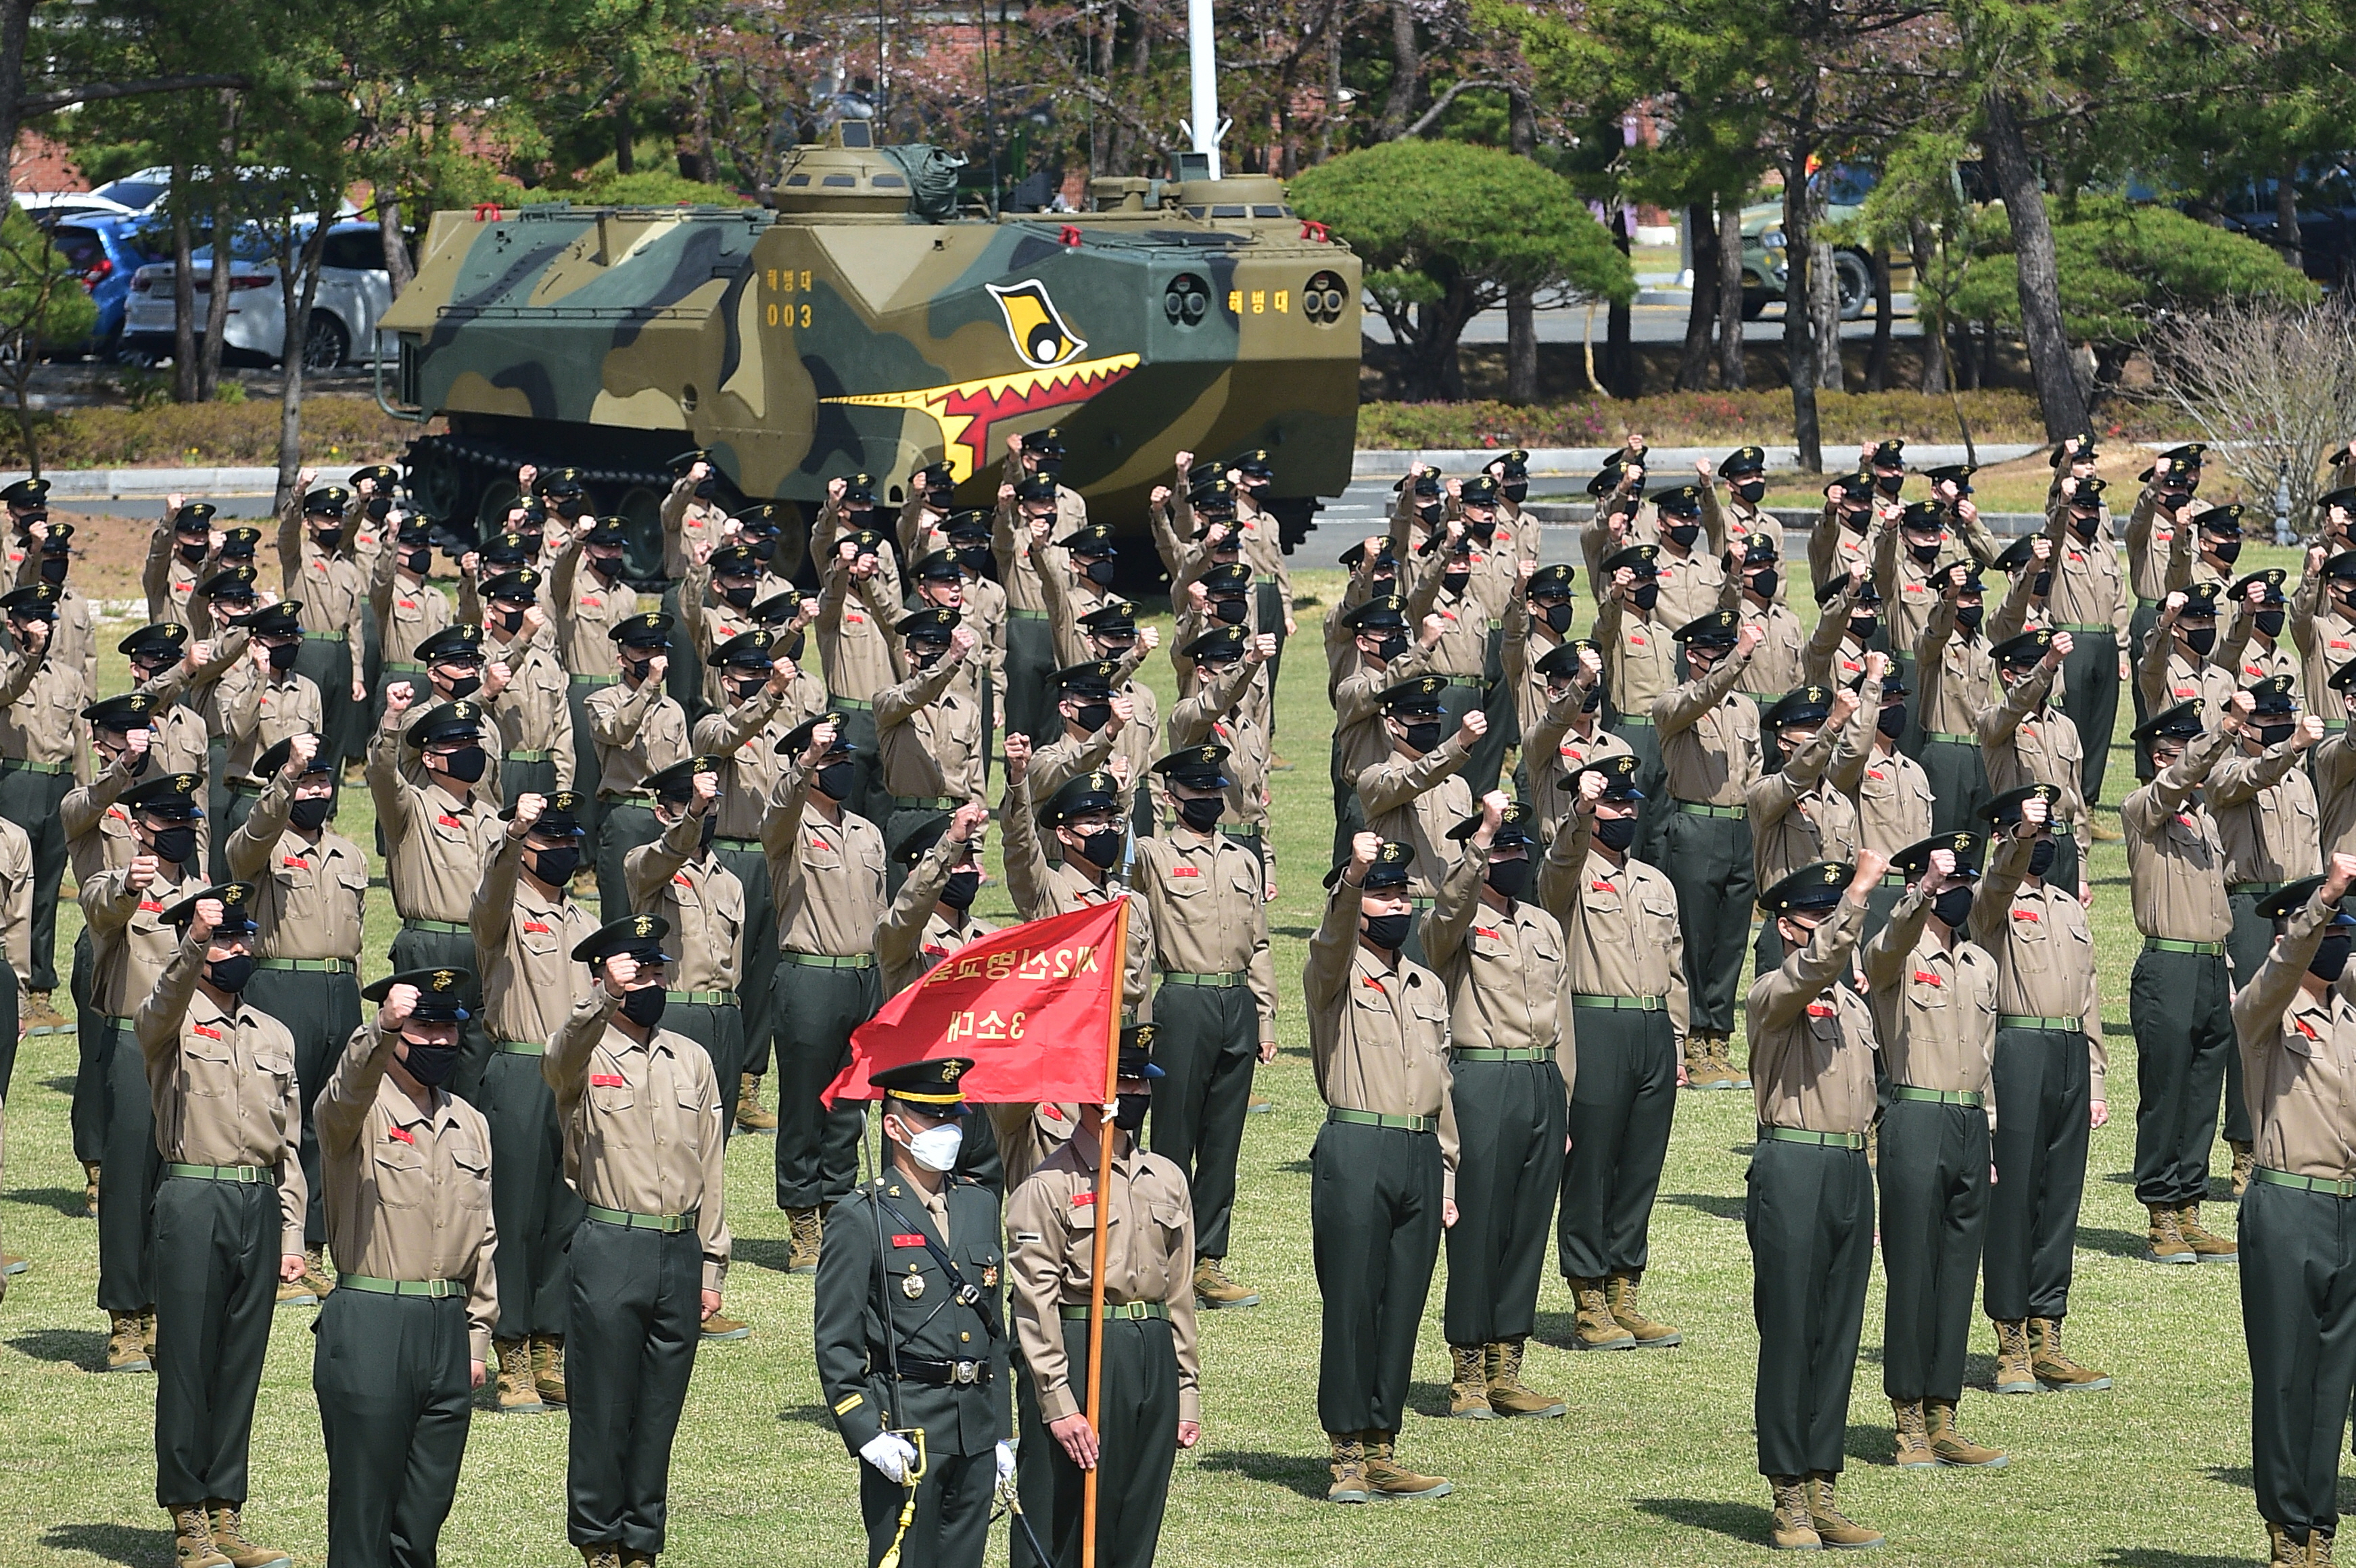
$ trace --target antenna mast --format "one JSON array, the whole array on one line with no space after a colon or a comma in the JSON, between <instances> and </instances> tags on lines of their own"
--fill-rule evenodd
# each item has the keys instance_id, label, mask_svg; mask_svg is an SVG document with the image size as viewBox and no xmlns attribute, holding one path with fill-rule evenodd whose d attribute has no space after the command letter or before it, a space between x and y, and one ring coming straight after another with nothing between
<instances>
[{"instance_id":1,"label":"antenna mast","mask_svg":"<svg viewBox=\"0 0 2356 1568\"><path fill-rule=\"evenodd\" d=\"M1218 148L1221 126L1217 103L1215 47L1214 34L1212 0L1188 0L1188 32L1191 88L1191 122L1188 127L1194 151L1207 155L1210 178L1221 178Z\"/></svg>"}]
</instances>

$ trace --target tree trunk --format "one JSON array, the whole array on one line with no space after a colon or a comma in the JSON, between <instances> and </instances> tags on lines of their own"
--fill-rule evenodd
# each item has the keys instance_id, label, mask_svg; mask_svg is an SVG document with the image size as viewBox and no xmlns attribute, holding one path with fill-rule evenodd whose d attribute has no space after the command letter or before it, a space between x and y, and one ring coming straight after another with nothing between
<instances>
[{"instance_id":1,"label":"tree trunk","mask_svg":"<svg viewBox=\"0 0 2356 1568\"><path fill-rule=\"evenodd\" d=\"M185 205L192 195L188 166L184 161L173 164L172 236L175 263L173 276L175 315L174 400L190 404L198 400L198 330L196 323L192 229Z\"/></svg>"},{"instance_id":2,"label":"tree trunk","mask_svg":"<svg viewBox=\"0 0 2356 1568\"><path fill-rule=\"evenodd\" d=\"M631 106L626 99L618 99L615 106L613 119L616 175L621 176L635 174L634 124Z\"/></svg>"},{"instance_id":3,"label":"tree trunk","mask_svg":"<svg viewBox=\"0 0 2356 1568\"><path fill-rule=\"evenodd\" d=\"M24 60L34 0L0 0L0 155L14 149L22 119L21 101L24 96ZM0 204L13 200L13 182L7 156L0 155Z\"/></svg>"},{"instance_id":4,"label":"tree trunk","mask_svg":"<svg viewBox=\"0 0 2356 1568\"><path fill-rule=\"evenodd\" d=\"M1829 241L1811 235L1811 335L1816 347L1817 385L1822 389L1838 391L1845 388L1838 273ZM1822 214L1812 212L1812 228Z\"/></svg>"},{"instance_id":5,"label":"tree trunk","mask_svg":"<svg viewBox=\"0 0 2356 1568\"><path fill-rule=\"evenodd\" d=\"M1692 254L1691 297L1684 343L1676 385L1677 390L1695 391L1707 389L1711 358L1712 334L1719 311L1719 274L1715 219L1708 202L1688 204L1684 219Z\"/></svg>"},{"instance_id":6,"label":"tree trunk","mask_svg":"<svg viewBox=\"0 0 2356 1568\"><path fill-rule=\"evenodd\" d=\"M1922 281L1931 274L1935 257L1930 226L1918 219L1910 223L1910 250L1916 280L1916 316L1921 331L1922 367L1919 389L1925 396L1950 391L1946 347L1946 323L1943 313L1928 302Z\"/></svg>"},{"instance_id":7,"label":"tree trunk","mask_svg":"<svg viewBox=\"0 0 2356 1568\"><path fill-rule=\"evenodd\" d=\"M282 405L274 510L282 511L295 490L302 464L301 411L305 389L304 355L309 315L315 304L328 223L318 222L300 248L283 243L278 250L280 287L285 324L283 343Z\"/></svg>"},{"instance_id":8,"label":"tree trunk","mask_svg":"<svg viewBox=\"0 0 2356 1568\"><path fill-rule=\"evenodd\" d=\"M1794 436L1800 469L1811 473L1822 473L1822 451L1817 394L1816 345L1812 328L1810 304L1812 237L1811 203L1806 187L1811 139L1804 121L1787 155L1783 198L1787 273L1784 331L1788 382L1793 397Z\"/></svg>"},{"instance_id":9,"label":"tree trunk","mask_svg":"<svg viewBox=\"0 0 2356 1568\"><path fill-rule=\"evenodd\" d=\"M1866 371L1865 387L1869 392L1887 390L1892 348L1894 307L1890 253L1886 246L1877 246L1873 254L1872 264L1876 315L1875 327Z\"/></svg>"},{"instance_id":10,"label":"tree trunk","mask_svg":"<svg viewBox=\"0 0 2356 1568\"><path fill-rule=\"evenodd\" d=\"M2276 243L2286 264L2296 270L2303 270L2303 239L2297 208L2297 174L2298 161L2294 157L2287 160L2278 177L2276 197L2277 237Z\"/></svg>"},{"instance_id":11,"label":"tree trunk","mask_svg":"<svg viewBox=\"0 0 2356 1568\"><path fill-rule=\"evenodd\" d=\"M1537 400L1537 347L1534 293L1527 289L1509 292L1506 302L1507 331L1505 401L1519 406L1533 404ZM1511 148L1517 155L1526 155L1535 148L1536 128L1528 96L1515 90L1509 94Z\"/></svg>"},{"instance_id":12,"label":"tree trunk","mask_svg":"<svg viewBox=\"0 0 2356 1568\"><path fill-rule=\"evenodd\" d=\"M198 374L198 400L211 401L218 389L228 320L234 246L224 240L233 233L232 193L237 155L237 96L226 89L221 95L222 123L213 165L214 208L211 235L211 268L207 318Z\"/></svg>"},{"instance_id":13,"label":"tree trunk","mask_svg":"<svg viewBox=\"0 0 2356 1568\"><path fill-rule=\"evenodd\" d=\"M2056 250L2051 223L2014 98L2006 91L1992 89L1984 96L1984 146L2004 202L2016 253L2019 299L2028 354L2048 438L2057 443L2087 428L2086 400L2078 380L2060 306Z\"/></svg>"},{"instance_id":14,"label":"tree trunk","mask_svg":"<svg viewBox=\"0 0 2356 1568\"><path fill-rule=\"evenodd\" d=\"M1743 339L1743 330L1740 190L1730 190L1719 194L1716 248L1719 268L1718 358L1719 384L1724 390L1742 389L1747 383Z\"/></svg>"},{"instance_id":15,"label":"tree trunk","mask_svg":"<svg viewBox=\"0 0 2356 1568\"><path fill-rule=\"evenodd\" d=\"M1375 141L1389 141L1401 136L1409 122L1419 85L1420 61L1412 0L1391 0L1393 75L1383 112L1375 129Z\"/></svg>"},{"instance_id":16,"label":"tree trunk","mask_svg":"<svg viewBox=\"0 0 2356 1568\"><path fill-rule=\"evenodd\" d=\"M400 202L379 192L377 211L380 245L388 273L391 296L397 300L413 278L414 272L402 228Z\"/></svg>"},{"instance_id":17,"label":"tree trunk","mask_svg":"<svg viewBox=\"0 0 2356 1568\"><path fill-rule=\"evenodd\" d=\"M1613 300L1609 306L1604 372L1614 398L1635 398L1643 393L1633 346L1632 301ZM1614 209L1612 229L1615 245L1624 258L1632 254L1631 212L1623 204Z\"/></svg>"}]
</instances>

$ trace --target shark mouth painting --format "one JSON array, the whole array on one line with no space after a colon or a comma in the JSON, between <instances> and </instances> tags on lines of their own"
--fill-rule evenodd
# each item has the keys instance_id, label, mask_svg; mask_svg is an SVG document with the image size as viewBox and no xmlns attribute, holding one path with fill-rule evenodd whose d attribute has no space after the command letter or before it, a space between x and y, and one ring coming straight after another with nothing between
<instances>
[{"instance_id":1,"label":"shark mouth painting","mask_svg":"<svg viewBox=\"0 0 2356 1568\"><path fill-rule=\"evenodd\" d=\"M1084 403L1126 376L1141 363L1138 353L1126 353L1046 368L1027 370L943 386L899 392L842 396L821 399L826 403L895 408L922 411L934 419L944 436L943 457L959 484L990 461L992 430L1000 422L1021 416Z\"/></svg>"}]
</instances>

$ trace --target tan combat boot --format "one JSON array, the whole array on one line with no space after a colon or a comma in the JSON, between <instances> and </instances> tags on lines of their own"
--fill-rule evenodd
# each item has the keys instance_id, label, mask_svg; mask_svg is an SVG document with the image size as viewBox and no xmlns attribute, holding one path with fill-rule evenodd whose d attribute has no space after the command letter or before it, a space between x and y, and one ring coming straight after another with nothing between
<instances>
[{"instance_id":1,"label":"tan combat boot","mask_svg":"<svg viewBox=\"0 0 2356 1568\"><path fill-rule=\"evenodd\" d=\"M2009 1461L2005 1452L1976 1443L1961 1433L1955 1424L1956 1403L1941 1399L1928 1399L1922 1406L1928 1418L1930 1446L1939 1465L1962 1467L2004 1467Z\"/></svg>"},{"instance_id":2,"label":"tan combat boot","mask_svg":"<svg viewBox=\"0 0 2356 1568\"><path fill-rule=\"evenodd\" d=\"M2270 1549L2268 1562L2269 1568L2304 1568L2308 1562L2307 1549L2291 1539L2286 1528L2268 1520L2266 1527Z\"/></svg>"},{"instance_id":3,"label":"tan combat boot","mask_svg":"<svg viewBox=\"0 0 2356 1568\"><path fill-rule=\"evenodd\" d=\"M2311 1528L2308 1549L2309 1568L2332 1568L2333 1559L2332 1555L2334 1532L2318 1528Z\"/></svg>"},{"instance_id":4,"label":"tan combat boot","mask_svg":"<svg viewBox=\"0 0 2356 1568\"><path fill-rule=\"evenodd\" d=\"M775 1133L778 1125L776 1116L761 1104L760 1094L762 1079L759 1075L747 1073L740 1075L740 1090L736 1118L739 1131L746 1133Z\"/></svg>"},{"instance_id":5,"label":"tan combat boot","mask_svg":"<svg viewBox=\"0 0 2356 1568\"><path fill-rule=\"evenodd\" d=\"M291 1568L291 1558L287 1553L254 1544L241 1535L241 1507L215 1499L207 1502L206 1509L214 1550L227 1559L233 1568Z\"/></svg>"},{"instance_id":6,"label":"tan combat boot","mask_svg":"<svg viewBox=\"0 0 2356 1568\"><path fill-rule=\"evenodd\" d=\"M230 1568L230 1560L215 1548L205 1509L196 1503L166 1509L175 1527L176 1568Z\"/></svg>"},{"instance_id":7,"label":"tan combat boot","mask_svg":"<svg viewBox=\"0 0 2356 1568\"><path fill-rule=\"evenodd\" d=\"M1807 1480L1807 1506L1810 1521L1825 1547L1839 1549L1875 1548L1883 1544L1884 1534L1851 1520L1838 1510L1836 1501L1837 1475L1828 1471L1812 1472Z\"/></svg>"},{"instance_id":8,"label":"tan combat boot","mask_svg":"<svg viewBox=\"0 0 2356 1568\"><path fill-rule=\"evenodd\" d=\"M110 1372L140 1372L154 1371L144 1336L143 1315L137 1312L110 1311L111 1329L108 1341L106 1371Z\"/></svg>"},{"instance_id":9,"label":"tan combat boot","mask_svg":"<svg viewBox=\"0 0 2356 1568\"><path fill-rule=\"evenodd\" d=\"M1638 1348L1669 1348L1682 1344L1682 1333L1672 1326L1648 1318L1637 1305L1643 1271L1625 1271L1606 1275L1605 1287L1607 1307L1614 1321L1634 1337Z\"/></svg>"},{"instance_id":10,"label":"tan combat boot","mask_svg":"<svg viewBox=\"0 0 2356 1568\"><path fill-rule=\"evenodd\" d=\"M1994 1320L1997 1349L1992 1388L1997 1394L2022 1394L2037 1392L2037 1380L2033 1369L2028 1324L2026 1320Z\"/></svg>"},{"instance_id":11,"label":"tan combat boot","mask_svg":"<svg viewBox=\"0 0 2356 1568\"><path fill-rule=\"evenodd\" d=\"M101 1172L101 1166L98 1162L83 1161L81 1165L85 1174L85 1204L86 1217L95 1218L98 1211L98 1198Z\"/></svg>"},{"instance_id":12,"label":"tan combat boot","mask_svg":"<svg viewBox=\"0 0 2356 1568\"><path fill-rule=\"evenodd\" d=\"M1328 1501L1340 1503L1365 1503L1372 1500L1365 1472L1365 1445L1356 1435L1330 1435L1332 1483L1329 1488Z\"/></svg>"},{"instance_id":13,"label":"tan combat boot","mask_svg":"<svg viewBox=\"0 0 2356 1568\"><path fill-rule=\"evenodd\" d=\"M621 1568L655 1568L658 1554L625 1547L620 1552Z\"/></svg>"},{"instance_id":14,"label":"tan combat boot","mask_svg":"<svg viewBox=\"0 0 2356 1568\"><path fill-rule=\"evenodd\" d=\"M0 1280L27 1273L31 1265L30 1261L22 1255L0 1252Z\"/></svg>"},{"instance_id":15,"label":"tan combat boot","mask_svg":"<svg viewBox=\"0 0 2356 1568\"><path fill-rule=\"evenodd\" d=\"M2191 1264L2200 1261L2179 1230L2177 1211L2169 1205L2147 1205L2149 1213L2147 1258L2154 1263Z\"/></svg>"},{"instance_id":16,"label":"tan combat boot","mask_svg":"<svg viewBox=\"0 0 2356 1568\"><path fill-rule=\"evenodd\" d=\"M1568 1281L1574 1293L1577 1307L1575 1328L1570 1346L1579 1350L1618 1350L1633 1349L1637 1343L1633 1335L1612 1317L1601 1280L1591 1278L1572 1278Z\"/></svg>"},{"instance_id":17,"label":"tan combat boot","mask_svg":"<svg viewBox=\"0 0 2356 1568\"><path fill-rule=\"evenodd\" d=\"M1446 1495L1453 1488L1445 1477L1418 1474L1400 1467L1395 1460L1396 1432L1372 1432L1365 1434L1365 1477L1368 1489L1377 1497L1399 1499L1432 1498Z\"/></svg>"},{"instance_id":18,"label":"tan combat boot","mask_svg":"<svg viewBox=\"0 0 2356 1568\"><path fill-rule=\"evenodd\" d=\"M787 1271L789 1275L807 1275L816 1273L822 1232L817 1208L789 1208L787 1211L789 1226L789 1245Z\"/></svg>"},{"instance_id":19,"label":"tan combat boot","mask_svg":"<svg viewBox=\"0 0 2356 1568\"><path fill-rule=\"evenodd\" d=\"M1685 1056L1688 1088L1697 1091L1731 1089L1733 1078L1730 1069L1721 1066L1719 1054L1718 1037L1697 1034L1688 1036L1685 1043Z\"/></svg>"},{"instance_id":20,"label":"tan combat boot","mask_svg":"<svg viewBox=\"0 0 2356 1568\"><path fill-rule=\"evenodd\" d=\"M311 1289L316 1296L321 1300L336 1287L333 1276L327 1270L323 1248L308 1248L305 1253L305 1267L301 1282Z\"/></svg>"},{"instance_id":21,"label":"tan combat boot","mask_svg":"<svg viewBox=\"0 0 2356 1568\"><path fill-rule=\"evenodd\" d=\"M1262 1299L1258 1293L1233 1280L1224 1270L1223 1260L1205 1257L1197 1260L1193 1282L1198 1307L1209 1310L1246 1307L1258 1305Z\"/></svg>"},{"instance_id":22,"label":"tan combat boot","mask_svg":"<svg viewBox=\"0 0 2356 1568\"><path fill-rule=\"evenodd\" d=\"M617 1541L594 1544L585 1544L579 1547L584 1568L621 1568L622 1559Z\"/></svg>"},{"instance_id":23,"label":"tan combat boot","mask_svg":"<svg viewBox=\"0 0 2356 1568\"><path fill-rule=\"evenodd\" d=\"M1772 1520L1769 1545L1771 1550L1821 1550L1823 1543L1812 1523L1803 1478L1796 1476L1776 1476L1769 1477L1773 1499Z\"/></svg>"},{"instance_id":24,"label":"tan combat boot","mask_svg":"<svg viewBox=\"0 0 2356 1568\"><path fill-rule=\"evenodd\" d=\"M1895 1467L1904 1469L1935 1468L1939 1461L1931 1448L1922 1402L1894 1399L1890 1401L1893 1413L1895 1444L1893 1462Z\"/></svg>"},{"instance_id":25,"label":"tan combat boot","mask_svg":"<svg viewBox=\"0 0 2356 1568\"><path fill-rule=\"evenodd\" d=\"M1510 1417L1554 1418L1567 1414L1567 1404L1533 1391L1522 1382L1520 1373L1525 1358L1526 1339L1518 1339L1491 1343L1485 1347L1484 1368L1489 1404L1498 1414Z\"/></svg>"},{"instance_id":26,"label":"tan combat boot","mask_svg":"<svg viewBox=\"0 0 2356 1568\"><path fill-rule=\"evenodd\" d=\"M2031 1349L2031 1369L2036 1381L2050 1392L2096 1392L2112 1388L2112 1380L2108 1375L2076 1362L2062 1351L2061 1319L2030 1318Z\"/></svg>"},{"instance_id":27,"label":"tan combat boot","mask_svg":"<svg viewBox=\"0 0 2356 1568\"><path fill-rule=\"evenodd\" d=\"M1732 1063L1730 1052L1731 1047L1730 1037L1716 1036L1713 1040L1717 1064L1726 1072L1729 1087L1738 1089L1751 1089L1753 1083L1746 1071Z\"/></svg>"},{"instance_id":28,"label":"tan combat boot","mask_svg":"<svg viewBox=\"0 0 2356 1568\"><path fill-rule=\"evenodd\" d=\"M2177 1227L2180 1238L2200 1262L2238 1262L2237 1242L2209 1231L2201 1224L2199 1203L2182 1205L2176 1211Z\"/></svg>"},{"instance_id":29,"label":"tan combat boot","mask_svg":"<svg viewBox=\"0 0 2356 1568\"><path fill-rule=\"evenodd\" d=\"M1450 1417L1462 1419L1490 1420L1496 1414L1490 1404L1484 1362L1485 1347L1478 1345L1451 1345L1451 1378L1450 1388Z\"/></svg>"},{"instance_id":30,"label":"tan combat boot","mask_svg":"<svg viewBox=\"0 0 2356 1568\"><path fill-rule=\"evenodd\" d=\"M158 1339L158 1327L156 1310L151 1306L139 1314L142 1343L152 1367L160 1367L160 1359L157 1353Z\"/></svg>"},{"instance_id":31,"label":"tan combat boot","mask_svg":"<svg viewBox=\"0 0 2356 1568\"><path fill-rule=\"evenodd\" d=\"M277 1285L275 1304L276 1307L312 1307L318 1305L319 1297L303 1276L291 1280L282 1279Z\"/></svg>"},{"instance_id":32,"label":"tan combat boot","mask_svg":"<svg viewBox=\"0 0 2356 1568\"><path fill-rule=\"evenodd\" d=\"M751 1338L752 1329L749 1324L714 1313L701 1320L700 1339L702 1343L711 1343L741 1340Z\"/></svg>"},{"instance_id":33,"label":"tan combat boot","mask_svg":"<svg viewBox=\"0 0 2356 1568\"><path fill-rule=\"evenodd\" d=\"M2251 1174L2254 1168L2254 1146L2250 1143L2228 1139L2233 1157L2232 1172L2232 1194L2237 1200L2243 1196L2251 1179Z\"/></svg>"},{"instance_id":34,"label":"tan combat boot","mask_svg":"<svg viewBox=\"0 0 2356 1568\"><path fill-rule=\"evenodd\" d=\"M541 1399L550 1406L563 1406L568 1403L563 1358L563 1336L534 1334L530 1339L530 1362L534 1386Z\"/></svg>"},{"instance_id":35,"label":"tan combat boot","mask_svg":"<svg viewBox=\"0 0 2356 1568\"><path fill-rule=\"evenodd\" d=\"M530 1342L526 1338L496 1339L493 1344L498 1363L496 1395L497 1408L503 1413L541 1413L549 1408L535 1389L531 1365Z\"/></svg>"}]
</instances>

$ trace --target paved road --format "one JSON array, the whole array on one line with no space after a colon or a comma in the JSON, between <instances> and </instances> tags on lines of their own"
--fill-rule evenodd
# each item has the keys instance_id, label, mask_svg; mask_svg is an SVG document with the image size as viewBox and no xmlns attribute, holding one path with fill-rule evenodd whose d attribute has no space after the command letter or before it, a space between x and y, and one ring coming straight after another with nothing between
<instances>
[{"instance_id":1,"label":"paved road","mask_svg":"<svg viewBox=\"0 0 2356 1568\"><path fill-rule=\"evenodd\" d=\"M1665 303L1640 303L1632 308L1632 337L1639 343L1682 342L1689 310L1685 296L1646 289L1642 298ZM1579 344L1585 336L1587 316L1584 307L1538 311L1536 319L1540 342ZM1503 309L1483 313L1468 325L1461 341L1472 344L1502 344L1506 338L1506 317ZM1769 315L1745 324L1744 337L1747 344L1779 344L1784 339L1781 306L1771 306ZM1894 337L1919 337L1921 329L1911 313L1911 296L1900 295L1893 323ZM1870 339L1875 325L1869 316L1842 324L1844 340ZM1368 312L1364 331L1372 342L1387 343L1389 334L1379 316ZM1592 332L1600 348L1607 333L1604 311L1597 310Z\"/></svg>"}]
</instances>

